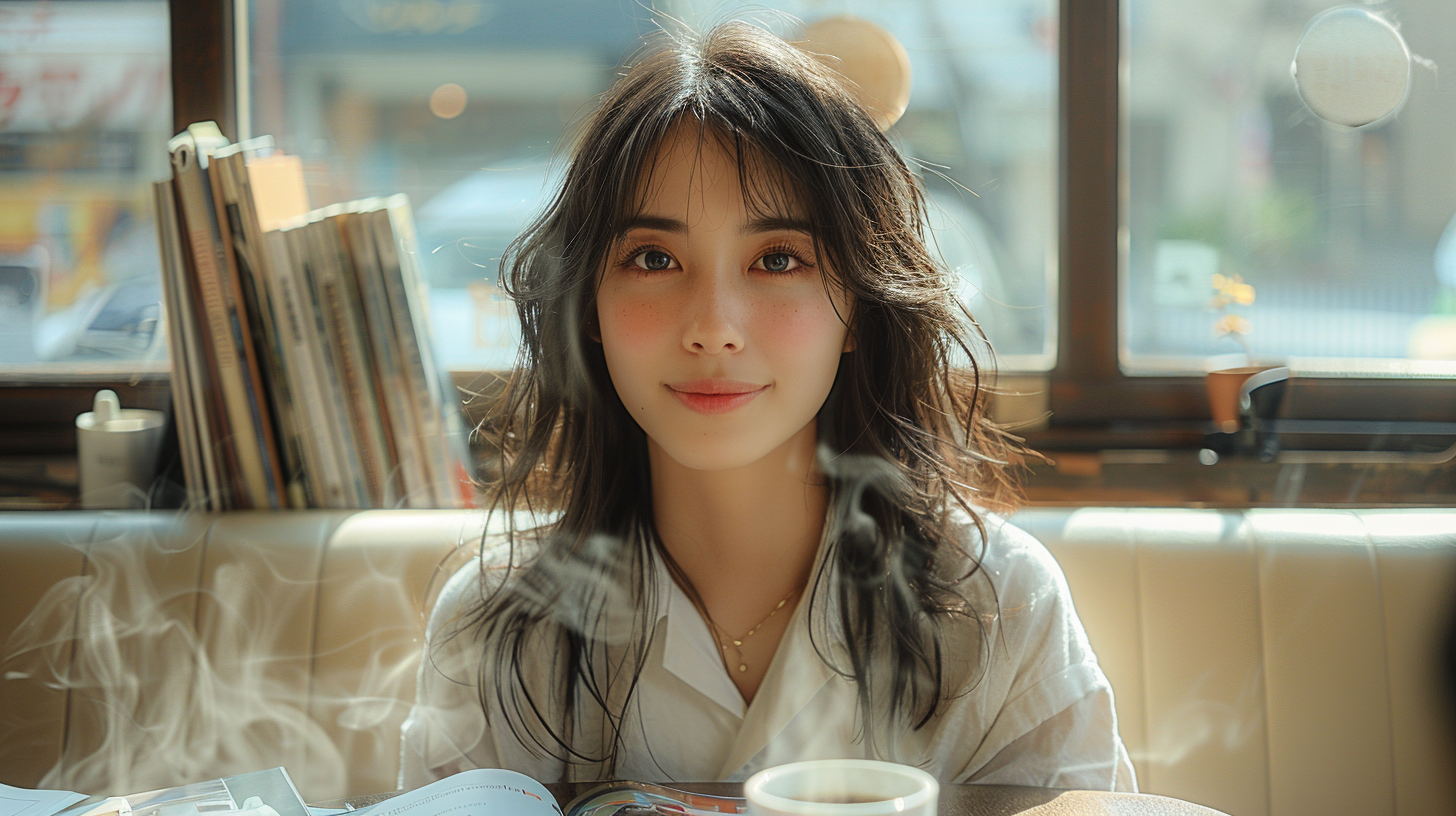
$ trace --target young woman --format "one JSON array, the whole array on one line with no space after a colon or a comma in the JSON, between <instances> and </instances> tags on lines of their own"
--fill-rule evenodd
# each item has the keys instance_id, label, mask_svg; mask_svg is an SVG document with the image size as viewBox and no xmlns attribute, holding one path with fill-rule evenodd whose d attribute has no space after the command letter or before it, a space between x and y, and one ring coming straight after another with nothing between
<instances>
[{"instance_id":1,"label":"young woman","mask_svg":"<svg viewBox=\"0 0 1456 816\"><path fill-rule=\"evenodd\" d=\"M923 193L910 167L832 72L763 28L728 22L700 36L666 38L609 91L577 143L561 190L503 262L524 332L520 356L498 406L499 474L486 485L490 505L512 522L445 586L432 614L416 704L404 728L401 784L407 788L470 767L506 767L545 781L629 778L653 781L739 780L774 764L816 757L874 757L922 766L942 780L1128 790L1136 783L1116 726L1111 689L1088 644L1059 568L1040 543L992 514L1015 506L1010 464L1025 453L987 419L978 368L955 366L955 348L974 359L984 340L955 298L952 277L925 246ZM538 523L516 530L513 514L528 510Z\"/></svg>"}]
</instances>

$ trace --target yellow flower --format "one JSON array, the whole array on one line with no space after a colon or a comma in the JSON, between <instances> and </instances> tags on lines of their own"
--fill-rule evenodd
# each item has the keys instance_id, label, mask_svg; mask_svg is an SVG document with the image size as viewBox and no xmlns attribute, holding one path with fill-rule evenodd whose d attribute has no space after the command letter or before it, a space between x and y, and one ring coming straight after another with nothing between
<instances>
[{"instance_id":1,"label":"yellow flower","mask_svg":"<svg viewBox=\"0 0 1456 816\"><path fill-rule=\"evenodd\" d=\"M1249 305L1253 303L1255 299L1255 289L1251 285L1244 283L1237 283L1230 287L1229 296L1236 302L1242 305Z\"/></svg>"},{"instance_id":2,"label":"yellow flower","mask_svg":"<svg viewBox=\"0 0 1456 816\"><path fill-rule=\"evenodd\" d=\"M1230 334L1248 335L1251 330L1251 323L1242 316L1230 314L1222 316L1215 325L1215 333L1219 336Z\"/></svg>"}]
</instances>

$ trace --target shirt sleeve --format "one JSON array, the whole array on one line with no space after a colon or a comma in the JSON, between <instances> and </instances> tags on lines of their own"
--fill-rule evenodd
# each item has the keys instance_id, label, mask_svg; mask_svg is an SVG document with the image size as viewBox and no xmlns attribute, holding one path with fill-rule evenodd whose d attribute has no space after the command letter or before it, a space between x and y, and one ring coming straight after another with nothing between
<instances>
[{"instance_id":1,"label":"shirt sleeve","mask_svg":"<svg viewBox=\"0 0 1456 816\"><path fill-rule=\"evenodd\" d=\"M1136 777L1126 749L1117 734L1110 690L1099 687L1017 738L966 779L956 780L970 783L1029 785L1054 788L1137 792Z\"/></svg>"},{"instance_id":2,"label":"shirt sleeve","mask_svg":"<svg viewBox=\"0 0 1456 816\"><path fill-rule=\"evenodd\" d=\"M455 573L442 591L429 620L417 680L416 701L402 727L399 788L406 791L473 767L500 767L492 741L486 738L486 723L478 692L479 652L470 648L476 641L468 630L460 630L459 623L474 597L479 597L481 564L477 559Z\"/></svg>"},{"instance_id":3,"label":"shirt sleeve","mask_svg":"<svg viewBox=\"0 0 1456 816\"><path fill-rule=\"evenodd\" d=\"M981 601L997 611L989 639L989 661L980 680L982 694L968 696L977 710L959 717L963 723L977 720L979 740L965 752L970 755L953 776L953 781L1099 790L1136 791L1134 769L1118 733L1113 691L1094 654L1075 608L1062 570L1044 546L1032 536L1000 519L987 518L990 545L984 549L982 566L994 596Z\"/></svg>"},{"instance_id":4,"label":"shirt sleeve","mask_svg":"<svg viewBox=\"0 0 1456 816\"><path fill-rule=\"evenodd\" d=\"M534 746L549 744L543 730L528 724L512 727L495 692L500 689L480 680L497 678L493 648L479 637L475 627L463 623L497 585L508 574L500 562L477 558L458 571L446 584L430 616L417 679L416 700L402 727L400 774L398 783L402 789L411 789L461 771L476 768L501 768L520 772L545 783L564 779L565 761ZM525 643L524 684L537 691L549 688L553 662L549 641ZM547 695L536 698L549 718L560 718L561 711ZM517 733L526 733L535 744L524 744ZM485 705L490 704L490 717L486 715Z\"/></svg>"}]
</instances>

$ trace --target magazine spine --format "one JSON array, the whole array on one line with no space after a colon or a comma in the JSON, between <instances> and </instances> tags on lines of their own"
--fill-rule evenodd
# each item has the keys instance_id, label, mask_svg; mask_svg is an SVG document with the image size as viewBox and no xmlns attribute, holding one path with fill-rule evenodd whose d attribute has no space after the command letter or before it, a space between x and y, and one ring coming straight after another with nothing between
<instances>
[{"instance_id":1,"label":"magazine spine","mask_svg":"<svg viewBox=\"0 0 1456 816\"><path fill-rule=\"evenodd\" d=\"M329 348L342 389L346 411L353 438L350 448L362 472L367 489L365 507L384 507L387 464L383 455L383 441L375 423L376 412L373 405L374 390L368 380L367 362L351 328L352 309L342 280L340 235L332 213L311 222L308 228L315 260L315 294L322 316Z\"/></svg>"},{"instance_id":2,"label":"magazine spine","mask_svg":"<svg viewBox=\"0 0 1456 816\"><path fill-rule=\"evenodd\" d=\"M380 402L386 415L385 431L390 441L398 474L402 503L414 508L426 508L434 505L433 489L422 459L420 434L413 412L401 359L403 355L395 331L373 229L372 212L382 203L382 199L368 199L360 202L360 212L347 215L344 223L357 277L355 281L362 305L366 334L373 351L375 382L380 391Z\"/></svg>"},{"instance_id":3,"label":"magazine spine","mask_svg":"<svg viewBox=\"0 0 1456 816\"><path fill-rule=\"evenodd\" d=\"M201 283L192 253L188 250L185 230L180 232L182 236L184 271L182 302L189 311L197 349L194 383L194 404L199 406L199 416L204 417L207 433L200 437L205 459L211 459L215 466L214 494L210 499L216 510L237 509L244 501L241 471L234 448L235 441L228 418L225 398L218 369L212 361L217 358ZM179 201L179 217L186 219L181 213Z\"/></svg>"},{"instance_id":4,"label":"magazine spine","mask_svg":"<svg viewBox=\"0 0 1456 816\"><path fill-rule=\"evenodd\" d=\"M280 334L280 351L283 357L292 396L293 424L299 440L310 500L314 506L330 508L347 508L355 503L347 495L338 469L336 433L326 406L327 379L320 374L315 352L306 330L312 317L303 308L296 271L296 263L291 254L287 233L274 230L263 234L269 290L275 306L275 324Z\"/></svg>"},{"instance_id":5,"label":"magazine spine","mask_svg":"<svg viewBox=\"0 0 1456 816\"><path fill-rule=\"evenodd\" d=\"M198 389L191 372L196 352L186 327L187 318L182 305L184 280L175 201L171 183L165 180L153 182L152 189L159 245L164 302L164 324L171 356L172 396L186 489L184 507L210 510L208 463L204 465L203 452L207 450L200 424L204 419L194 407L194 396Z\"/></svg>"},{"instance_id":6,"label":"magazine spine","mask_svg":"<svg viewBox=\"0 0 1456 816\"><path fill-rule=\"evenodd\" d=\"M219 201L219 212L229 244L239 302L246 317L256 371L254 392L271 439L267 449L272 475L283 488L276 498L280 506L298 508L307 507L300 443L293 421L292 397L279 351L273 299L267 285L266 254L262 251L261 234L246 174L244 151L263 146L271 150L272 137L263 137L250 143L239 143L216 153L211 166Z\"/></svg>"},{"instance_id":7,"label":"magazine spine","mask_svg":"<svg viewBox=\"0 0 1456 816\"><path fill-rule=\"evenodd\" d=\"M392 315L414 406L437 507L459 507L468 503L468 474L460 454L451 444L452 429L448 419L452 412L458 412L458 400L444 401L446 390L434 360L432 340L428 324L427 293L418 266L418 253L408 196L396 195L387 199L384 208L374 214L379 253Z\"/></svg>"},{"instance_id":8,"label":"magazine spine","mask_svg":"<svg viewBox=\"0 0 1456 816\"><path fill-rule=\"evenodd\" d=\"M346 507L361 508L370 506L370 491L358 449L354 424L335 343L332 338L322 296L320 251L316 235L321 222L308 221L283 231L294 263L295 290L307 352L311 355L319 378L316 387L327 415L327 442L335 471L340 474L341 489L347 498Z\"/></svg>"},{"instance_id":9,"label":"magazine spine","mask_svg":"<svg viewBox=\"0 0 1456 816\"><path fill-rule=\"evenodd\" d=\"M330 228L325 232L332 257L332 279L335 289L335 315L351 393L351 404L356 407L364 441L360 452L367 460L375 481L375 507L395 507L401 494L396 466L397 460L391 447L385 404L379 398L379 388L375 372L376 365L364 323L363 308L357 286L353 259L348 251L347 222L358 214L345 211L345 205L329 211L323 222Z\"/></svg>"},{"instance_id":10,"label":"magazine spine","mask_svg":"<svg viewBox=\"0 0 1456 816\"><path fill-rule=\"evenodd\" d=\"M229 180L222 171L222 163L209 153L206 170L210 183L222 260L218 267L222 279L224 303L239 353L238 361L246 407L245 420L251 424L257 458L262 470L262 504L254 504L258 508L276 509L284 505L283 485L272 421L255 348L257 341L253 328L254 321L244 291L238 256L234 246L232 218L236 210L229 211L227 198L236 194L229 189Z\"/></svg>"},{"instance_id":11,"label":"magazine spine","mask_svg":"<svg viewBox=\"0 0 1456 816\"><path fill-rule=\"evenodd\" d=\"M169 142L177 195L181 208L192 275L197 288L215 387L220 428L231 466L228 506L244 508L268 507L267 480L249 404L248 388L242 369L243 354L242 332L225 280L226 254L213 204L208 178L202 167L204 148L190 128Z\"/></svg>"}]
</instances>

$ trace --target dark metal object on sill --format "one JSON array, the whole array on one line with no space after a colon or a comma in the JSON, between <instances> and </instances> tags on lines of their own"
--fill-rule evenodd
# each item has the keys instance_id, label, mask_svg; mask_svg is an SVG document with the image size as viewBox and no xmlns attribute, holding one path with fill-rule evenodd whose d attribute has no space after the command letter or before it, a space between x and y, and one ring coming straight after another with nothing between
<instances>
[{"instance_id":1,"label":"dark metal object on sill","mask_svg":"<svg viewBox=\"0 0 1456 816\"><path fill-rule=\"evenodd\" d=\"M1280 451L1280 435L1272 426L1282 405L1289 376L1289 369L1281 366L1252 375L1243 384L1239 393L1239 408L1240 428L1232 432L1216 431L1206 434L1204 447L1199 453L1199 460L1206 465L1216 464L1220 458L1231 455L1254 455L1262 462L1272 462Z\"/></svg>"},{"instance_id":2,"label":"dark metal object on sill","mask_svg":"<svg viewBox=\"0 0 1456 816\"><path fill-rule=\"evenodd\" d=\"M1456 460L1456 423L1365 420L1275 419L1283 401L1287 378L1287 368L1284 376L1271 378L1258 375L1246 382L1240 393L1240 429L1229 433L1214 431L1205 434L1204 446L1197 456L1204 465L1212 465L1229 456L1256 458L1260 461L1293 464L1322 463L1406 464L1439 465Z\"/></svg>"}]
</instances>

